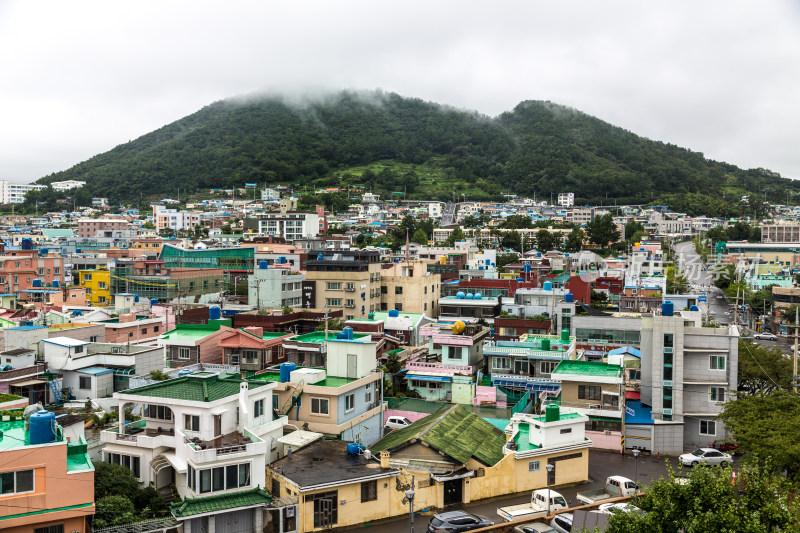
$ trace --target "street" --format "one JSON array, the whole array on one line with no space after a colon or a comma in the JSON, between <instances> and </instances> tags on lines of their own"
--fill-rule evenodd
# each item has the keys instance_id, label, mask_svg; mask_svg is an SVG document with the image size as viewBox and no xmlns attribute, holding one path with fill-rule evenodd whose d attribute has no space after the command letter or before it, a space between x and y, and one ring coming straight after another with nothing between
<instances>
[{"instance_id":1,"label":"street","mask_svg":"<svg viewBox=\"0 0 800 533\"><path fill-rule=\"evenodd\" d=\"M709 315L715 318L717 322L724 325L733 323L733 315L729 309L731 305L722 291L713 284L713 272L708 272L708 266L704 264L694 248L694 243L690 241L676 244L675 249L678 259L678 268L687 278L689 282L699 292L704 290L707 294Z\"/></svg>"},{"instance_id":2,"label":"street","mask_svg":"<svg viewBox=\"0 0 800 533\"><path fill-rule=\"evenodd\" d=\"M614 475L621 475L634 479L638 473L639 484L644 488L653 480L666 475L668 461L678 473L689 469L678 467L677 457L653 456L644 453L636 461L630 453L622 457L618 452L590 449L589 455L589 482L568 486L553 486L553 490L560 492L567 500L570 505L577 505L576 494L583 491L602 488L607 477ZM453 507L485 516L496 523L501 520L496 513L496 508L530 502L530 493L525 493L475 502ZM373 533L393 533L408 530L408 516L383 522L351 529L349 531L361 531ZM424 531L431 517L442 510L428 510L422 509L415 517L415 531Z\"/></svg>"}]
</instances>

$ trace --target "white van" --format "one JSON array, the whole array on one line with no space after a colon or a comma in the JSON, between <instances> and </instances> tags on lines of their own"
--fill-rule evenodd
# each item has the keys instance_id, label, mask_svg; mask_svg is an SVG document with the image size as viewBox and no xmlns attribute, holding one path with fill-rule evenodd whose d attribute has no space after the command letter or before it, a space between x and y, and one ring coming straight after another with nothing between
<instances>
[{"instance_id":1,"label":"white van","mask_svg":"<svg viewBox=\"0 0 800 533\"><path fill-rule=\"evenodd\" d=\"M401 416L389 416L385 425L385 429L401 429L406 427L412 424L410 420L405 417Z\"/></svg>"}]
</instances>

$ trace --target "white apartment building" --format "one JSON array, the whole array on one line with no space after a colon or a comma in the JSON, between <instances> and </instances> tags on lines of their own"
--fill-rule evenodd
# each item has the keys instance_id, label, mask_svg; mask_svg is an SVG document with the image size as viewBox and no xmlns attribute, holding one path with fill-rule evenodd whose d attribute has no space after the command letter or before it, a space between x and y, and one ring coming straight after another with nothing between
<instances>
[{"instance_id":1,"label":"white apartment building","mask_svg":"<svg viewBox=\"0 0 800 533\"><path fill-rule=\"evenodd\" d=\"M574 206L574 193L570 192L566 193L558 193L558 205L564 207L570 207Z\"/></svg>"},{"instance_id":2,"label":"white apartment building","mask_svg":"<svg viewBox=\"0 0 800 533\"><path fill-rule=\"evenodd\" d=\"M6 180L0 180L0 204L23 203L26 195L29 191L45 189L47 187L43 185L12 183Z\"/></svg>"},{"instance_id":3,"label":"white apartment building","mask_svg":"<svg viewBox=\"0 0 800 533\"><path fill-rule=\"evenodd\" d=\"M288 211L284 214L279 212L258 214L258 236L264 236L283 237L286 241L291 242L297 239L317 237L320 233L320 215L315 212Z\"/></svg>"},{"instance_id":4,"label":"white apartment building","mask_svg":"<svg viewBox=\"0 0 800 533\"><path fill-rule=\"evenodd\" d=\"M193 229L200 224L202 213L197 211L186 211L166 208L162 205L153 205L155 225L158 232L167 229L171 229L176 231Z\"/></svg>"},{"instance_id":5,"label":"white apartment building","mask_svg":"<svg viewBox=\"0 0 800 533\"><path fill-rule=\"evenodd\" d=\"M64 191L85 186L87 182L83 181L71 180L67 180L65 181L53 182L50 184L54 190L59 191Z\"/></svg>"}]
</instances>

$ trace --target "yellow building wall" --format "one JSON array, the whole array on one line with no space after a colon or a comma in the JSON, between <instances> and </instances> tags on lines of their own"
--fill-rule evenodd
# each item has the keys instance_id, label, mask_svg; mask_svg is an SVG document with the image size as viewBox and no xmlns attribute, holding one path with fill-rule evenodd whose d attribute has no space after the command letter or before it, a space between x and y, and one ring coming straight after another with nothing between
<instances>
[{"instance_id":1,"label":"yellow building wall","mask_svg":"<svg viewBox=\"0 0 800 533\"><path fill-rule=\"evenodd\" d=\"M86 289L90 305L94 306L111 305L110 276L110 272L106 270L79 270L79 280L78 284ZM90 280L84 279L88 275L92 276ZM104 283L104 288L99 287L101 283ZM101 302L100 298L105 297L105 301Z\"/></svg>"}]
</instances>

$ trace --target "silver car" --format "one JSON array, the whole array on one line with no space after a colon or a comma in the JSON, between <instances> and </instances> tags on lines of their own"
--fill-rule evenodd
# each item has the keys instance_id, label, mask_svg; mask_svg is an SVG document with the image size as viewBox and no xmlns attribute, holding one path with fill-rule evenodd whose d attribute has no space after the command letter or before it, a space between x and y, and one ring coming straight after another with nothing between
<instances>
[{"instance_id":1,"label":"silver car","mask_svg":"<svg viewBox=\"0 0 800 533\"><path fill-rule=\"evenodd\" d=\"M700 448L692 452L681 455L679 458L680 463L685 466L695 466L699 464L730 466L733 462L731 455L712 448Z\"/></svg>"},{"instance_id":2,"label":"silver car","mask_svg":"<svg viewBox=\"0 0 800 533\"><path fill-rule=\"evenodd\" d=\"M573 513L561 513L556 516L551 520L550 525L552 527L559 533L571 533L573 520Z\"/></svg>"},{"instance_id":3,"label":"silver car","mask_svg":"<svg viewBox=\"0 0 800 533\"><path fill-rule=\"evenodd\" d=\"M776 341L778 337L774 334L769 332L764 332L762 333L758 333L753 335L754 339L765 340Z\"/></svg>"}]
</instances>

